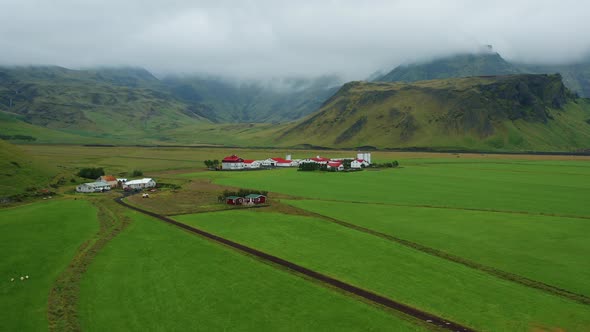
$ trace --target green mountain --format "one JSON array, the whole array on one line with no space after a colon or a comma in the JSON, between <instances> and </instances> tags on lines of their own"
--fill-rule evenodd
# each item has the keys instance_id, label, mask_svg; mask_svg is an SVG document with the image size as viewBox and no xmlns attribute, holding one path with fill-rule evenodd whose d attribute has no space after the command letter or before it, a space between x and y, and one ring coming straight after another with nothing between
<instances>
[{"instance_id":1,"label":"green mountain","mask_svg":"<svg viewBox=\"0 0 590 332\"><path fill-rule=\"evenodd\" d=\"M536 74L561 74L564 82L567 87L581 96L590 98L590 59L573 64L551 65L534 65L523 63L511 63L502 58L498 53L484 52L482 53L462 54L439 58L431 61L398 66L388 73L382 76L371 79L371 81L394 82L414 82L423 80L442 79L457 77L504 75L523 73Z\"/></svg>"},{"instance_id":2,"label":"green mountain","mask_svg":"<svg viewBox=\"0 0 590 332\"><path fill-rule=\"evenodd\" d=\"M429 62L412 64L399 66L395 68L387 74L376 79L375 81L394 82L412 82L426 80L441 79L457 77L484 76L497 75L506 75L519 73L519 69L506 61L497 53L487 52L475 54L460 54L433 60Z\"/></svg>"},{"instance_id":3,"label":"green mountain","mask_svg":"<svg viewBox=\"0 0 590 332\"><path fill-rule=\"evenodd\" d=\"M126 140L141 137L151 136L162 139L158 134L161 130L172 129L192 123L210 122L206 118L194 112L185 104L177 100L167 92L150 88L149 85L156 86L158 81L152 76L140 70L133 71L134 76L127 72L116 72L112 70L99 70L79 71L56 67L17 67L13 68L0 68L0 111L28 124L74 135L120 140Z\"/></svg>"},{"instance_id":4,"label":"green mountain","mask_svg":"<svg viewBox=\"0 0 590 332\"><path fill-rule=\"evenodd\" d=\"M40 138L45 142L51 142L61 133L68 136L68 142L86 142L90 139L102 139L114 143L128 140L132 142L165 141L174 139L162 133L176 129L211 123L262 122L284 122L300 118L317 110L340 86L336 77L323 77L316 79L286 79L267 82L236 82L215 78L191 77L170 77L160 80L144 69L138 68L101 68L85 70L73 70L52 66L40 67L0 67L0 130L11 135L22 134ZM36 135L28 134L32 130Z\"/></svg>"},{"instance_id":5,"label":"green mountain","mask_svg":"<svg viewBox=\"0 0 590 332\"><path fill-rule=\"evenodd\" d=\"M567 151L590 148L590 101L576 97L564 86L560 75L511 75L507 76L457 78L409 83L385 83L352 82L345 85L314 114L291 125L276 140L277 144L292 146L311 145L330 147L351 147L371 146L379 148L399 148L422 147L446 149L501 150L516 151L520 150Z\"/></svg>"}]
</instances>

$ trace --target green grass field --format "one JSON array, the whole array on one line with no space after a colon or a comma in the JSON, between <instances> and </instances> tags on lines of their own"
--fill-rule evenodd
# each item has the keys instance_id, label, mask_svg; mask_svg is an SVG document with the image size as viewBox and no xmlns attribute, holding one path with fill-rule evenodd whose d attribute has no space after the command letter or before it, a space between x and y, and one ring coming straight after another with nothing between
<instances>
[{"instance_id":1,"label":"green grass field","mask_svg":"<svg viewBox=\"0 0 590 332\"><path fill-rule=\"evenodd\" d=\"M44 331L48 330L47 312L48 295L55 279L66 267L81 244L92 236L98 229L96 209L87 201L55 200L13 208L0 210L0 249L2 256L0 263L0 273L2 277L0 283L0 329L4 331ZM27 280L21 282L19 277L29 275ZM16 281L9 281L14 277Z\"/></svg>"},{"instance_id":2,"label":"green grass field","mask_svg":"<svg viewBox=\"0 0 590 332\"><path fill-rule=\"evenodd\" d=\"M380 308L374 307L248 257L140 214L129 213L135 221L97 257L82 282L80 312L83 329L87 331L176 331L180 330L295 331L339 331L424 330L420 325L416 325Z\"/></svg>"},{"instance_id":3,"label":"green grass field","mask_svg":"<svg viewBox=\"0 0 590 332\"><path fill-rule=\"evenodd\" d=\"M484 274L478 271L362 233L309 217L238 211L223 212L178 216L176 219L212 232L216 234L270 253L299 264L425 310L481 330L500 331L526 330L536 326L580 330L590 325L590 309L586 306Z\"/></svg>"},{"instance_id":4,"label":"green grass field","mask_svg":"<svg viewBox=\"0 0 590 332\"><path fill-rule=\"evenodd\" d=\"M467 162L441 159L439 164L428 161L406 165L401 159L402 168L390 170L367 171L347 174L315 172L298 172L293 169L286 169L263 172L227 172L186 174L181 176L189 178L210 177L220 184L261 189L314 199L416 206L434 206L506 211L517 211L563 215L590 216L590 204L586 204L586 198L590 196L590 170L585 162L559 162L482 160L472 159Z\"/></svg>"},{"instance_id":5,"label":"green grass field","mask_svg":"<svg viewBox=\"0 0 590 332\"><path fill-rule=\"evenodd\" d=\"M478 211L465 211L449 209L392 206L371 204L356 204L308 200L291 200L288 204L347 222L434 248L496 268L565 289L575 293L590 296L590 265L586 264L590 250L590 243L586 236L590 231L590 223L586 220L571 218L503 213L493 213Z\"/></svg>"},{"instance_id":6,"label":"green grass field","mask_svg":"<svg viewBox=\"0 0 590 332\"><path fill-rule=\"evenodd\" d=\"M590 297L588 258L590 247L586 238L590 216L590 157L422 153L375 151L372 158L378 162L399 160L401 167L345 174L298 172L292 168L253 172L205 172L203 162L235 153L245 158L263 159L292 153L295 159L313 156L340 157L354 155L354 151L326 151L265 149L96 147L43 145L19 145L13 152L6 145L5 156L13 157L1 167L5 171L4 194L21 192L30 183L43 187L63 176L67 182L56 189L60 198L45 201L32 197L21 207L0 209L0 238L6 258L0 264L4 277L0 285L2 330L43 330L47 328L47 297L58 275L67 267L81 243L97 236L97 209L79 198L89 198L100 208L98 220L115 228L131 223L121 233L89 257L89 269L82 275L76 313L84 330L322 330L418 330L425 327L399 314L379 308L329 288L121 207L111 201L118 193L84 195L71 193L75 183L70 181L80 167L104 167L108 174L125 175L138 168L161 183L180 184L180 190L165 188L151 194L149 201L136 197L128 200L142 208L168 215L196 213L175 218L426 311L485 331L585 331L590 325L590 306L509 280L380 237L330 222L318 214L380 232L477 263ZM270 190L270 208L198 213L229 208L216 202L219 194L228 187ZM29 273L29 281L11 283L9 278Z\"/></svg>"}]
</instances>

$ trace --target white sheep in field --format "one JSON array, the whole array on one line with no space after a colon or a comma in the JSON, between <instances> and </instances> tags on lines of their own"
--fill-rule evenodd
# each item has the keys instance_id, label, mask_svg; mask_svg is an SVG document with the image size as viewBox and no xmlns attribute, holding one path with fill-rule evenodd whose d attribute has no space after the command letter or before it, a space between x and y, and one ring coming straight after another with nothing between
<instances>
[{"instance_id":1,"label":"white sheep in field","mask_svg":"<svg viewBox=\"0 0 590 332\"><path fill-rule=\"evenodd\" d=\"M20 279L21 281L24 280L24 277L21 276Z\"/></svg>"},{"instance_id":2,"label":"white sheep in field","mask_svg":"<svg viewBox=\"0 0 590 332\"><path fill-rule=\"evenodd\" d=\"M14 280L14 278L11 278L11 282L15 281Z\"/></svg>"},{"instance_id":3,"label":"white sheep in field","mask_svg":"<svg viewBox=\"0 0 590 332\"><path fill-rule=\"evenodd\" d=\"M24 277L27 279L29 279L29 276L27 275Z\"/></svg>"}]
</instances>

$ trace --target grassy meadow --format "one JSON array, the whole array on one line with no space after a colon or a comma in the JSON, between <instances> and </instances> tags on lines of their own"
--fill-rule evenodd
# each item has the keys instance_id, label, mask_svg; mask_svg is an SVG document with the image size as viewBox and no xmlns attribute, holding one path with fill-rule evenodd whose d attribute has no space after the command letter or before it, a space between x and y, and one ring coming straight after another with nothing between
<instances>
[{"instance_id":1,"label":"grassy meadow","mask_svg":"<svg viewBox=\"0 0 590 332\"><path fill-rule=\"evenodd\" d=\"M80 312L83 329L87 331L169 331L180 330L295 331L378 331L389 329L400 331L418 331L426 329L382 309L364 303L238 253L140 214L132 212L133 223L98 256L82 282Z\"/></svg>"},{"instance_id":2,"label":"grassy meadow","mask_svg":"<svg viewBox=\"0 0 590 332\"><path fill-rule=\"evenodd\" d=\"M525 330L533 326L579 330L590 324L589 308L585 306L499 279L460 265L350 229L309 217L281 215L270 213L260 213L253 211L234 211L178 216L174 219L193 225L221 236L253 247L353 284L396 299L410 305L481 330L502 331Z\"/></svg>"},{"instance_id":3,"label":"grassy meadow","mask_svg":"<svg viewBox=\"0 0 590 332\"><path fill-rule=\"evenodd\" d=\"M57 277L67 266L80 246L98 230L97 211L89 202L81 200L54 200L0 210L0 249L2 256L0 263L0 273L2 277L0 283L0 312L1 330L6 331L48 331L47 316L47 306L49 293ZM19 277L27 275L29 278L22 282Z\"/></svg>"},{"instance_id":4,"label":"grassy meadow","mask_svg":"<svg viewBox=\"0 0 590 332\"><path fill-rule=\"evenodd\" d=\"M181 188L161 188L147 199L137 196L126 198L129 203L190 224L429 312L484 331L585 331L590 325L590 305L498 277L484 271L332 222L339 221L362 227L590 298L588 258L590 247L584 236L589 232L590 157L391 152L373 151L373 162L399 161L401 167L349 173L298 172L294 169L242 172L217 172L204 170L203 161L235 154L247 159L263 159L292 153L294 159L314 156L347 157L357 152L267 149L234 149L206 146L189 148L91 147L68 145L18 145L15 153L8 152L21 168L13 164L2 189L13 194L31 185L13 179L26 178L41 188L63 176L67 181L56 189L58 197L48 200L32 198L25 205L0 209L0 237L5 258L0 265L5 280L0 285L3 325L9 330L47 330L47 297L58 275L64 270L82 243L97 234L98 222L111 217L114 237L101 246L81 277L76 313L82 330L180 330L188 327L205 330L420 330L428 328L400 314L376 307L309 280L119 206L112 202L119 192L86 195L73 193L74 184L85 180L74 176L81 167L103 167L108 174L127 176L136 169L162 183L173 183ZM217 201L217 196L230 187L269 190L270 207L234 210ZM31 280L11 283L11 275L30 274Z\"/></svg>"}]
</instances>

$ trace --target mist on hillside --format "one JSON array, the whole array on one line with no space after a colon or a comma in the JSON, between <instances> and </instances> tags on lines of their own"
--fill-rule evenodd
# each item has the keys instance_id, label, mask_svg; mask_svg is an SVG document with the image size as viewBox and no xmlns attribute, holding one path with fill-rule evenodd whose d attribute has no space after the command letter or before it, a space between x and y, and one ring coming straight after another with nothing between
<instances>
[{"instance_id":1,"label":"mist on hillside","mask_svg":"<svg viewBox=\"0 0 590 332\"><path fill-rule=\"evenodd\" d=\"M378 1L256 1L250 2L216 1L177 1L164 3L152 0L142 1L57 1L9 0L0 2L0 38L2 45L0 65L57 65L69 68L84 68L100 66L137 66L146 68L159 77L171 75L211 75L247 81L263 79L272 85L293 88L295 81L282 77L317 78L323 75L338 76L340 81L366 79L377 71L387 71L399 64L426 60L445 55L476 51L489 43L505 58L512 61L534 63L567 63L580 61L590 54L590 41L582 34L590 29L590 5L579 1L497 1L485 3L465 0L445 1L422 0Z\"/></svg>"}]
</instances>

